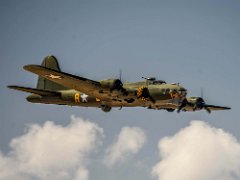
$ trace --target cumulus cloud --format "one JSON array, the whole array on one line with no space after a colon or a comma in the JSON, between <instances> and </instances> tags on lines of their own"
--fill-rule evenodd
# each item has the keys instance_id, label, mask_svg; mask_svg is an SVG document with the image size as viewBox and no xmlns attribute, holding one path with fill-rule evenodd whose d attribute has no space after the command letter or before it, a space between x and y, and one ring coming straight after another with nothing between
<instances>
[{"instance_id":1,"label":"cumulus cloud","mask_svg":"<svg viewBox=\"0 0 240 180\"><path fill-rule=\"evenodd\" d=\"M141 128L137 127L126 127L122 128L117 138L116 142L109 147L106 151L106 154L104 160L105 165L106 165L110 167L114 165L115 163L123 161L128 155L132 154L136 154L141 148L144 144L146 140L146 136L144 132Z\"/></svg>"},{"instance_id":2,"label":"cumulus cloud","mask_svg":"<svg viewBox=\"0 0 240 180\"><path fill-rule=\"evenodd\" d=\"M96 124L73 116L71 118L71 122L66 126L57 125L52 122L48 121L42 126L36 124L29 126L25 134L12 140L10 144L11 150L8 154L4 155L0 152L0 179L59 179L57 180L66 179L87 180L89 175L86 162L86 159L90 152L100 143L103 136L103 129Z\"/></svg>"},{"instance_id":3,"label":"cumulus cloud","mask_svg":"<svg viewBox=\"0 0 240 180\"><path fill-rule=\"evenodd\" d=\"M154 166L152 170L152 174L158 177L159 180L216 180L214 179L223 180L235 180L240 179L240 143L230 134L220 129L215 128L210 126L206 123L199 121L192 121L190 125L171 137L166 137L160 140L158 146L161 160Z\"/></svg>"}]
</instances>

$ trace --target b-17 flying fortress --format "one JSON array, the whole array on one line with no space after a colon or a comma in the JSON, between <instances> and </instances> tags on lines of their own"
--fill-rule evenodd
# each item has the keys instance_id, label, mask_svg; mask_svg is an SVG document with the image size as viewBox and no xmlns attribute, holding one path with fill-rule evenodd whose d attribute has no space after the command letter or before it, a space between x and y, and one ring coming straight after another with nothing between
<instances>
[{"instance_id":1,"label":"b-17 flying fortress","mask_svg":"<svg viewBox=\"0 0 240 180\"><path fill-rule=\"evenodd\" d=\"M74 75L67 73L61 71L57 59L53 56L47 56L43 61L41 66L39 65L28 65L24 66L24 69L38 75L39 76L36 88L32 88L17 86L8 86L9 88L30 93L32 94L27 97L28 102L36 103L51 104L100 108L105 112L109 112L114 107L122 108L123 107L145 107L149 109L164 110L171 112L175 110L179 113L181 111L194 111L205 110L209 113L213 110L227 110L231 108L206 104L202 97L187 97L187 89L181 86L177 83L166 83L166 82L152 77L148 78L144 78L145 80L140 82L124 83L119 79L108 79L97 81Z\"/></svg>"}]
</instances>

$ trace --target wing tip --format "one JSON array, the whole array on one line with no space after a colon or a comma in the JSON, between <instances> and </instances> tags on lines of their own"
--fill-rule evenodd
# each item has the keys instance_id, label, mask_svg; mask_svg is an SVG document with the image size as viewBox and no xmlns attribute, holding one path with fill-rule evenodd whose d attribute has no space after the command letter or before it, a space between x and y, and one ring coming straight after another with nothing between
<instances>
[{"instance_id":1,"label":"wing tip","mask_svg":"<svg viewBox=\"0 0 240 180\"><path fill-rule=\"evenodd\" d=\"M22 67L24 68L22 69L29 71L33 68L37 66L38 65L26 65Z\"/></svg>"},{"instance_id":2,"label":"wing tip","mask_svg":"<svg viewBox=\"0 0 240 180\"><path fill-rule=\"evenodd\" d=\"M8 85L7 88L12 89L14 89L18 86L12 85Z\"/></svg>"}]
</instances>

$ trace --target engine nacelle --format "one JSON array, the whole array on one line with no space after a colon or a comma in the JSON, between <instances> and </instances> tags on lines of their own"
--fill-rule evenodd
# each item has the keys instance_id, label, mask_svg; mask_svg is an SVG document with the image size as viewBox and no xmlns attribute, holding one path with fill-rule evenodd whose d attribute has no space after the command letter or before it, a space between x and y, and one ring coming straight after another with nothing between
<instances>
[{"instance_id":1,"label":"engine nacelle","mask_svg":"<svg viewBox=\"0 0 240 180\"><path fill-rule=\"evenodd\" d=\"M104 88L109 88L111 91L116 90L121 90L123 88L123 84L120 79L107 79L105 80L101 80L100 83Z\"/></svg>"},{"instance_id":2,"label":"engine nacelle","mask_svg":"<svg viewBox=\"0 0 240 180\"><path fill-rule=\"evenodd\" d=\"M108 93L109 93L110 96L115 97L119 97L119 92L124 96L128 96L129 94L125 88L124 89L123 84L120 79L108 79L100 81L100 83L105 90L103 90L103 92Z\"/></svg>"},{"instance_id":3,"label":"engine nacelle","mask_svg":"<svg viewBox=\"0 0 240 180\"><path fill-rule=\"evenodd\" d=\"M200 110L204 108L205 102L203 99L204 98L198 97L191 97L187 98L187 103L184 109L188 111L191 111Z\"/></svg>"},{"instance_id":4,"label":"engine nacelle","mask_svg":"<svg viewBox=\"0 0 240 180\"><path fill-rule=\"evenodd\" d=\"M102 105L101 107L102 111L106 112L110 112L112 108L112 107L106 105Z\"/></svg>"}]
</instances>

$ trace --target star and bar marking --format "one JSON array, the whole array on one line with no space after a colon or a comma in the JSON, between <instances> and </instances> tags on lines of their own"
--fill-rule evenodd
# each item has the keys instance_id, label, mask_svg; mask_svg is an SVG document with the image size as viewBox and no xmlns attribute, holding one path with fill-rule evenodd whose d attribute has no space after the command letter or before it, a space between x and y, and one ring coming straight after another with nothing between
<instances>
[{"instance_id":1,"label":"star and bar marking","mask_svg":"<svg viewBox=\"0 0 240 180\"><path fill-rule=\"evenodd\" d=\"M60 80L64 78L58 75L51 74L47 74L47 75L44 76L51 78L52 79L59 79Z\"/></svg>"}]
</instances>

